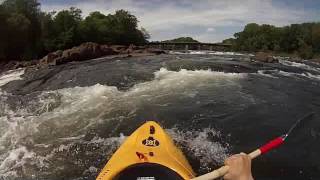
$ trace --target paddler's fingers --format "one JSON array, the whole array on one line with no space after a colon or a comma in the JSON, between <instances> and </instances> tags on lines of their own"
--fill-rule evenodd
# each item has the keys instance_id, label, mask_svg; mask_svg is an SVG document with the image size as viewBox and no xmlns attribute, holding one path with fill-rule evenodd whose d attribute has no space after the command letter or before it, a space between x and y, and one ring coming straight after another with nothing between
<instances>
[{"instance_id":1,"label":"paddler's fingers","mask_svg":"<svg viewBox=\"0 0 320 180\"><path fill-rule=\"evenodd\" d=\"M224 177L225 180L240 180L245 179L247 180L252 179L251 170L251 159L247 154L243 153L239 154L237 154L230 157L225 160L225 165L229 166L229 170L227 174Z\"/></svg>"},{"instance_id":2,"label":"paddler's fingers","mask_svg":"<svg viewBox=\"0 0 320 180\"><path fill-rule=\"evenodd\" d=\"M252 158L247 154L243 152L241 152L240 155L244 155L245 156L251 160ZM250 162L251 164L251 161Z\"/></svg>"}]
</instances>

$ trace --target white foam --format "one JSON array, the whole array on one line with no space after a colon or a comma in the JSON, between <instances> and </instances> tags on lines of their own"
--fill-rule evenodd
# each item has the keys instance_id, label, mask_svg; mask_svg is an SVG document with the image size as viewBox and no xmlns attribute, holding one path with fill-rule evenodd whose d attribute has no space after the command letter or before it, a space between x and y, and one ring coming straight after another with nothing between
<instances>
[{"instance_id":1,"label":"white foam","mask_svg":"<svg viewBox=\"0 0 320 180\"><path fill-rule=\"evenodd\" d=\"M212 55L217 55L224 56L222 55L233 56L242 56L247 54L238 53L234 52L230 52L214 51L200 51L190 50L186 52L176 51L169 51L170 54L186 54L203 55L207 54ZM252 54L248 54L246 55L253 56Z\"/></svg>"},{"instance_id":2,"label":"white foam","mask_svg":"<svg viewBox=\"0 0 320 180\"><path fill-rule=\"evenodd\" d=\"M221 52L218 51L214 52L209 52L209 54L218 55L225 55L240 56L245 55L245 54L233 52Z\"/></svg>"},{"instance_id":3,"label":"white foam","mask_svg":"<svg viewBox=\"0 0 320 180\"><path fill-rule=\"evenodd\" d=\"M2 160L1 159L0 170L0 174L7 174L7 175L15 174L15 172L9 172L9 174L8 173L9 166L11 170L12 169L15 169L21 167L23 167L25 163L29 160L34 157L34 153L27 150L25 146L21 146L13 150L11 150L9 154Z\"/></svg>"},{"instance_id":4,"label":"white foam","mask_svg":"<svg viewBox=\"0 0 320 180\"><path fill-rule=\"evenodd\" d=\"M99 127L109 121L114 120L121 121L130 119L135 116L136 111L148 104L168 105L172 99L195 98L200 90L207 87L214 87L211 91L215 91L221 88L225 88L225 85L239 87L238 80L245 78L247 74L217 72L209 70L198 70L192 71L183 69L177 72L162 68L156 72L154 80L138 84L126 91L119 91L116 87L97 84L89 87L81 87L67 88L48 92L44 92L36 98L37 102L29 102L31 106L35 106L37 110L33 111L31 107L25 107L12 111L9 106L1 110L0 125L5 128L3 132L0 132L0 144L1 156L0 160L1 168L1 172L13 175L18 168L15 167L24 167L25 163L32 159L36 167L40 168L51 167L50 162L55 162L59 153L62 156L77 144L97 144L106 147L113 146L108 150L104 151L111 154L116 147L126 138L122 135L114 138L94 138L89 141L84 140L84 133ZM191 144L189 146L197 155L196 147L201 145ZM24 147L17 149L22 144L30 144L31 150ZM40 155L43 150L47 151L53 148L46 156ZM208 141L202 148L209 148L212 144ZM204 137L200 135L194 142L200 142ZM19 161L15 161L22 153L24 157ZM215 153L214 149L209 149L213 155ZM81 151L77 149L73 153L78 153ZM222 152L223 147L219 148Z\"/></svg>"},{"instance_id":5,"label":"white foam","mask_svg":"<svg viewBox=\"0 0 320 180\"><path fill-rule=\"evenodd\" d=\"M169 54L186 54L186 53L178 51L169 51Z\"/></svg>"},{"instance_id":6,"label":"white foam","mask_svg":"<svg viewBox=\"0 0 320 180\"><path fill-rule=\"evenodd\" d=\"M257 74L263 76L270 78L277 78L279 77L271 76L273 75L269 73L268 74L266 70L258 70Z\"/></svg>"},{"instance_id":7,"label":"white foam","mask_svg":"<svg viewBox=\"0 0 320 180\"><path fill-rule=\"evenodd\" d=\"M180 131L175 128L166 130L170 135L178 144L178 145L182 146L187 149L188 153L196 159L200 161L200 168L208 172L212 170L213 165L220 165L224 162L225 158L229 156L229 145L221 142L211 140L210 137L216 137L217 139L221 139L221 133L214 129L210 128L206 128L201 130L191 131Z\"/></svg>"},{"instance_id":8,"label":"white foam","mask_svg":"<svg viewBox=\"0 0 320 180\"><path fill-rule=\"evenodd\" d=\"M303 74L304 76L315 80L320 80L320 75L316 75L306 72L308 73Z\"/></svg>"},{"instance_id":9,"label":"white foam","mask_svg":"<svg viewBox=\"0 0 320 180\"><path fill-rule=\"evenodd\" d=\"M209 54L205 51L189 51L189 54Z\"/></svg>"},{"instance_id":10,"label":"white foam","mask_svg":"<svg viewBox=\"0 0 320 180\"><path fill-rule=\"evenodd\" d=\"M308 70L312 70L315 71L320 72L320 68L313 67L303 63L294 62L286 60L279 60L279 64L280 63L286 66L296 67Z\"/></svg>"},{"instance_id":11,"label":"white foam","mask_svg":"<svg viewBox=\"0 0 320 180\"><path fill-rule=\"evenodd\" d=\"M20 68L22 69L11 70L6 72L2 74L1 73L0 80L0 87L10 82L15 80L19 80L23 78L20 77L24 74L25 70L25 69Z\"/></svg>"},{"instance_id":12,"label":"white foam","mask_svg":"<svg viewBox=\"0 0 320 180\"><path fill-rule=\"evenodd\" d=\"M22 173L24 178L29 178L34 176L34 174L41 175L46 175L49 171L49 173L65 171L62 167L57 165L65 163L67 156L83 153L84 156L86 156L86 151L90 152L93 148L98 147L103 150L103 154L96 154L96 156L102 155L105 157L110 157L115 150L123 143L126 137L122 135L118 137L114 137L106 138L95 137L88 141L82 139L78 139L71 141L65 142L57 147L52 149L48 146L42 146L42 148L52 150L43 155L39 154L35 152L28 150L25 146L21 146L17 148L13 149L7 154L0 156L0 178L8 178L21 177L17 175ZM89 173L95 173L97 172L92 165L88 170ZM31 166L35 168L41 169L47 171L38 171L34 169L27 169ZM88 147L88 149L83 149L77 148L81 146L84 147ZM56 146L57 142L52 146ZM88 161L85 158L84 161Z\"/></svg>"},{"instance_id":13,"label":"white foam","mask_svg":"<svg viewBox=\"0 0 320 180\"><path fill-rule=\"evenodd\" d=\"M275 72L280 75L288 77L296 77L300 75L304 75L302 74L296 73L283 71L281 70L276 70Z\"/></svg>"},{"instance_id":14,"label":"white foam","mask_svg":"<svg viewBox=\"0 0 320 180\"><path fill-rule=\"evenodd\" d=\"M258 74L261 75L272 78L279 78L273 75L279 75L287 77L296 78L306 78L314 80L320 80L320 75L315 75L308 72L302 73L286 72L287 71L277 70L268 70L269 73L270 71L270 74L265 73L266 71L265 71L261 70L263 71L258 71Z\"/></svg>"}]
</instances>

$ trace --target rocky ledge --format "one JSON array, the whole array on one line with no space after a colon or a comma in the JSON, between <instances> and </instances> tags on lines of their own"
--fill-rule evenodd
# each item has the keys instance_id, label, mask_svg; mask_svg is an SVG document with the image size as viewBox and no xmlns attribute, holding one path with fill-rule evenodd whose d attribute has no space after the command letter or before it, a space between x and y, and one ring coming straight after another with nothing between
<instances>
[{"instance_id":1,"label":"rocky ledge","mask_svg":"<svg viewBox=\"0 0 320 180\"><path fill-rule=\"evenodd\" d=\"M74 61L83 61L107 56L120 57L125 57L149 55L156 55L165 53L165 51L158 49L148 48L144 46L138 46L132 45L128 46L116 45L101 45L96 43L88 42L64 51L60 50L50 53L41 59L37 60L25 61L11 61L5 64L1 65L0 73L2 71L26 67L34 67L39 68L58 65L63 64Z\"/></svg>"},{"instance_id":2,"label":"rocky ledge","mask_svg":"<svg viewBox=\"0 0 320 180\"><path fill-rule=\"evenodd\" d=\"M274 57L271 53L259 52L257 53L256 53L254 57L253 56L252 60L260 62L269 63L278 63L279 61L278 59Z\"/></svg>"},{"instance_id":3,"label":"rocky ledge","mask_svg":"<svg viewBox=\"0 0 320 180\"><path fill-rule=\"evenodd\" d=\"M257 52L252 58L251 56L251 60L256 62L271 63L278 63L279 61L279 59L283 59L283 58L289 61L300 63L304 61L305 59L302 58L295 54L291 54L287 56L284 56L278 55L272 52ZM308 61L316 63L320 63L320 58L318 57L312 59L308 59Z\"/></svg>"}]
</instances>

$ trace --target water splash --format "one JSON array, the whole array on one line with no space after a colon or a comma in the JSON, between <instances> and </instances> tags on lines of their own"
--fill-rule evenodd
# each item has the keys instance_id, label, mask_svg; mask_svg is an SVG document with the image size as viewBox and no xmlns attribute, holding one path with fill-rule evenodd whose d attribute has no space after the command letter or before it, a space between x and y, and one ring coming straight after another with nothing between
<instances>
[{"instance_id":1,"label":"water splash","mask_svg":"<svg viewBox=\"0 0 320 180\"><path fill-rule=\"evenodd\" d=\"M41 178L49 178L60 175L73 180L85 173L89 177L96 176L94 168L98 168L105 163L106 157L110 156L121 143L124 137L115 137L114 134L119 133L118 126L123 123L130 125L130 120L135 119L138 111L142 111L145 107L157 105L157 109L168 108L168 104L191 102L190 100L195 99L203 90L211 94L216 92L218 94L222 91L227 91L227 88L234 87L229 90L236 94L242 88L237 81L246 78L246 74L217 72L209 70L201 70L191 71L183 69L177 72L162 68L156 72L154 80L137 84L127 91L119 91L116 87L97 84L89 87L78 87L61 89L23 96L13 96L4 92L0 99L0 103L2 107L0 121L1 128L0 137L0 177ZM210 163L220 163L225 156L226 147L218 142L211 141L208 134L215 134L214 130L206 129L207 130L182 133L177 131L173 135L178 143L193 138L193 142L187 145L191 154L201 161L201 169L212 167ZM110 122L116 122L117 126L109 127ZM225 96L222 100L229 100ZM79 176L78 170L82 171ZM173 106L181 106L177 104Z\"/></svg>"},{"instance_id":2,"label":"water splash","mask_svg":"<svg viewBox=\"0 0 320 180\"><path fill-rule=\"evenodd\" d=\"M168 129L167 131L174 140L180 146L184 148L188 155L191 155L193 159L198 159L200 166L200 171L207 172L211 171L215 167L221 165L224 161L229 155L230 145L227 143L222 142L221 136L220 132L212 128L206 128L201 130L185 131L178 130L176 127L172 129Z\"/></svg>"},{"instance_id":3,"label":"water splash","mask_svg":"<svg viewBox=\"0 0 320 180\"><path fill-rule=\"evenodd\" d=\"M11 70L6 72L2 74L1 73L0 80L0 87L8 83L9 82L16 80L19 80L23 78L21 76L24 74L25 70L25 69L20 68L22 69Z\"/></svg>"}]
</instances>

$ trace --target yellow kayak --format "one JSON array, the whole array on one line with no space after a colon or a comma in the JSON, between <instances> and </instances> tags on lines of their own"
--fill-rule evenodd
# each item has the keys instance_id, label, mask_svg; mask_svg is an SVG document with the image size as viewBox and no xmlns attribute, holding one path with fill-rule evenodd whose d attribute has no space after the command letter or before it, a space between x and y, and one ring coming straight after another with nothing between
<instances>
[{"instance_id":1,"label":"yellow kayak","mask_svg":"<svg viewBox=\"0 0 320 180\"><path fill-rule=\"evenodd\" d=\"M140 127L132 134L126 140L114 154L102 170L96 180L163 180L176 180L191 179L196 176L187 160L180 149L175 146L172 140L166 132L155 122L149 121L144 124Z\"/></svg>"}]
</instances>

